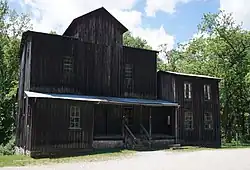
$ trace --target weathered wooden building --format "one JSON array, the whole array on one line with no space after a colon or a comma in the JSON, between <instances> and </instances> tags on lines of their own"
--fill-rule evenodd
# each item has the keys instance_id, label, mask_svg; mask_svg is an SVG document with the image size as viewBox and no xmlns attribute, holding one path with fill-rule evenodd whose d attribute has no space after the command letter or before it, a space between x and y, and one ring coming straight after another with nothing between
<instances>
[{"instance_id":1,"label":"weathered wooden building","mask_svg":"<svg viewBox=\"0 0 250 170\"><path fill-rule=\"evenodd\" d=\"M219 147L221 144L220 130L219 93L218 82L221 80L218 78L206 76L172 72L168 71L167 72L159 71L157 77L158 75L158 98L169 101L178 103L180 106L178 110L178 138L181 143L188 145L199 145Z\"/></svg>"},{"instance_id":2,"label":"weathered wooden building","mask_svg":"<svg viewBox=\"0 0 250 170\"><path fill-rule=\"evenodd\" d=\"M179 143L180 139L187 143L206 144L207 142L219 144L219 120L218 81L211 81L213 93L212 108L208 105L201 101L198 106L192 105L193 110L208 107L214 116L213 129L210 133L201 130L188 134L184 133L182 108L185 103L181 98L183 89L181 78L177 87L176 94L180 94L178 100L173 100L172 79L162 73L157 73L157 51L133 48L123 46L122 35L127 29L103 7L77 18L74 19L63 35L54 35L30 31L25 32L22 37L20 61L20 75L18 97L17 129L16 138L18 152L28 153L34 156L54 154L71 154L103 148L139 148L166 147L170 144ZM197 127L203 123L201 116L197 120ZM199 83L207 82L207 79L199 79ZM203 94L198 92L194 94L197 98ZM196 129L196 120L194 120L195 127ZM177 111L180 105L181 110Z\"/></svg>"}]
</instances>

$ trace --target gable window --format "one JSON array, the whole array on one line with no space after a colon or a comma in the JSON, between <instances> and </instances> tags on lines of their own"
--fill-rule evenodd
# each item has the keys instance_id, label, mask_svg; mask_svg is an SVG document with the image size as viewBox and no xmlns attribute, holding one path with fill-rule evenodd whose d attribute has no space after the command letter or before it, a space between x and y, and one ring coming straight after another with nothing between
<instances>
[{"instance_id":1,"label":"gable window","mask_svg":"<svg viewBox=\"0 0 250 170\"><path fill-rule=\"evenodd\" d=\"M213 124L212 113L210 112L205 112L204 117L204 128L208 130L211 129L213 129Z\"/></svg>"},{"instance_id":2,"label":"gable window","mask_svg":"<svg viewBox=\"0 0 250 170\"><path fill-rule=\"evenodd\" d=\"M192 92L192 88L191 83L184 83L184 99L188 100L192 98L192 94L191 96Z\"/></svg>"},{"instance_id":3,"label":"gable window","mask_svg":"<svg viewBox=\"0 0 250 170\"><path fill-rule=\"evenodd\" d=\"M69 56L64 56L63 61L63 71L67 73L68 72L72 72L73 70L73 62L71 57Z\"/></svg>"},{"instance_id":4,"label":"gable window","mask_svg":"<svg viewBox=\"0 0 250 170\"><path fill-rule=\"evenodd\" d=\"M133 93L133 65L131 64L125 64L124 71L124 81L125 95L127 94L128 95L132 93Z\"/></svg>"},{"instance_id":5,"label":"gable window","mask_svg":"<svg viewBox=\"0 0 250 170\"><path fill-rule=\"evenodd\" d=\"M206 85L208 84L204 85L204 100L211 100L211 85Z\"/></svg>"},{"instance_id":6,"label":"gable window","mask_svg":"<svg viewBox=\"0 0 250 170\"><path fill-rule=\"evenodd\" d=\"M78 106L71 106L70 109L70 127L68 128L73 129L80 129L80 107Z\"/></svg>"},{"instance_id":7,"label":"gable window","mask_svg":"<svg viewBox=\"0 0 250 170\"><path fill-rule=\"evenodd\" d=\"M193 113L189 111L185 111L185 115L184 126L186 130L193 130Z\"/></svg>"}]
</instances>

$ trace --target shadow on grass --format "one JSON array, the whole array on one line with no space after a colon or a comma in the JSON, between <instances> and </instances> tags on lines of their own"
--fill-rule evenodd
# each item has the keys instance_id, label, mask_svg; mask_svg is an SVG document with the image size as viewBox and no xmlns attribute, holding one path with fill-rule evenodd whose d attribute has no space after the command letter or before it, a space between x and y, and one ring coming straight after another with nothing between
<instances>
[{"instance_id":1,"label":"shadow on grass","mask_svg":"<svg viewBox=\"0 0 250 170\"><path fill-rule=\"evenodd\" d=\"M94 158L96 156L101 157L105 155L106 156L111 156L109 157L123 155L130 152L132 153L132 150L116 149L98 149L94 150L96 149L92 150L86 150L82 151L70 150L66 152L65 151L57 152L46 155L36 155L32 156L32 158L37 159L47 158L52 159L65 158L67 158L72 157L70 158L79 157L90 157Z\"/></svg>"}]
</instances>

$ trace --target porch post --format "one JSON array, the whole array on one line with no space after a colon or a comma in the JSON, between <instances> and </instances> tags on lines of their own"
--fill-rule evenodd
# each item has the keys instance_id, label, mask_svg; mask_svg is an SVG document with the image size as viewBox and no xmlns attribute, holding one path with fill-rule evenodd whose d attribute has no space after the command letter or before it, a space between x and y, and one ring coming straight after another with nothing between
<instances>
[{"instance_id":1,"label":"porch post","mask_svg":"<svg viewBox=\"0 0 250 170\"><path fill-rule=\"evenodd\" d=\"M151 115L151 109L150 107L149 120L149 136L151 139L151 133L152 129L151 118L152 118Z\"/></svg>"},{"instance_id":2,"label":"porch post","mask_svg":"<svg viewBox=\"0 0 250 170\"><path fill-rule=\"evenodd\" d=\"M179 142L178 141L178 112L179 106L176 108L175 106L175 143Z\"/></svg>"}]
</instances>

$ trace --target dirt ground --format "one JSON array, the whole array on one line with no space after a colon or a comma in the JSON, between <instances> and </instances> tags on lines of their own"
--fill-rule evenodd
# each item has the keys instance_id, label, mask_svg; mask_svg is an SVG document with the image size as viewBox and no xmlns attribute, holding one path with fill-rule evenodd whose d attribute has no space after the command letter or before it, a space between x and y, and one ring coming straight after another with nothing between
<instances>
[{"instance_id":1,"label":"dirt ground","mask_svg":"<svg viewBox=\"0 0 250 170\"><path fill-rule=\"evenodd\" d=\"M219 150L206 150L190 152L175 152L161 151L139 152L133 156L128 158L122 158L115 160L101 161L93 162L71 163L48 165L38 166L16 167L10 167L0 168L0 170L183 170L211 170L215 169L222 170L250 170L250 149L221 149Z\"/></svg>"}]
</instances>

